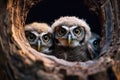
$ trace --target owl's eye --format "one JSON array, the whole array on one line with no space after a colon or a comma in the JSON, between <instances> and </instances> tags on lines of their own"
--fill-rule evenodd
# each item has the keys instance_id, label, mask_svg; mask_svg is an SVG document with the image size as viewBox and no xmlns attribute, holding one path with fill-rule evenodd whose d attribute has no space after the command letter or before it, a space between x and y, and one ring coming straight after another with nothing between
<instances>
[{"instance_id":1,"label":"owl's eye","mask_svg":"<svg viewBox=\"0 0 120 80\"><path fill-rule=\"evenodd\" d=\"M35 41L36 37L37 36L32 33L30 33L27 35L26 36L28 40L28 41L33 42Z\"/></svg>"},{"instance_id":2,"label":"owl's eye","mask_svg":"<svg viewBox=\"0 0 120 80\"><path fill-rule=\"evenodd\" d=\"M73 31L73 32L75 35L79 35L81 33L81 29L79 28L75 28Z\"/></svg>"},{"instance_id":3,"label":"owl's eye","mask_svg":"<svg viewBox=\"0 0 120 80\"><path fill-rule=\"evenodd\" d=\"M99 41L97 40L96 39L93 43L93 44L95 47L99 46Z\"/></svg>"},{"instance_id":4,"label":"owl's eye","mask_svg":"<svg viewBox=\"0 0 120 80\"><path fill-rule=\"evenodd\" d=\"M61 28L58 32L58 36L64 36L66 34L66 30L63 28Z\"/></svg>"},{"instance_id":5,"label":"owl's eye","mask_svg":"<svg viewBox=\"0 0 120 80\"><path fill-rule=\"evenodd\" d=\"M48 42L50 40L50 36L47 34L46 34L42 37L45 42Z\"/></svg>"}]
</instances>

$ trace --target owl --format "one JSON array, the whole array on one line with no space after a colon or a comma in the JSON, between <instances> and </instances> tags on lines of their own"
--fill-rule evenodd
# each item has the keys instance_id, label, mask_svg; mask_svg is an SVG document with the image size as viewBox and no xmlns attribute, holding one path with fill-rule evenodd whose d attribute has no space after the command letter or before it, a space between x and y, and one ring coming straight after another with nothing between
<instances>
[{"instance_id":1,"label":"owl","mask_svg":"<svg viewBox=\"0 0 120 80\"><path fill-rule=\"evenodd\" d=\"M36 49L38 51L46 54L50 54L52 52L51 48L53 44L52 39L52 30L50 26L49 27L46 23L42 23L34 22L30 24L27 24L25 27L25 35L32 48Z\"/></svg>"},{"instance_id":2,"label":"owl","mask_svg":"<svg viewBox=\"0 0 120 80\"><path fill-rule=\"evenodd\" d=\"M95 33L92 32L91 38L88 40L87 48L88 46L88 51L90 54L92 59L94 59L99 56L100 52L100 41L101 39L99 35Z\"/></svg>"},{"instance_id":3,"label":"owl","mask_svg":"<svg viewBox=\"0 0 120 80\"><path fill-rule=\"evenodd\" d=\"M86 22L85 20L77 18L78 17L72 16L64 16L66 17L62 17L56 20L51 26L51 29L52 27L54 37L53 38L54 44L53 55L54 55L59 58L62 59L64 59L68 61L83 61L83 62L88 60L91 59L91 54L90 56L87 52L88 47L87 49L87 43L91 36L91 31L89 26Z\"/></svg>"}]
</instances>

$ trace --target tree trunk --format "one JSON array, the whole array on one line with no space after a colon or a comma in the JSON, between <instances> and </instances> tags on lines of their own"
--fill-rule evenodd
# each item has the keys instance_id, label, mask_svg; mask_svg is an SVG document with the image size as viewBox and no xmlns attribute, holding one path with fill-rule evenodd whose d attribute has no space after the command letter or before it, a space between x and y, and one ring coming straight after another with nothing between
<instances>
[{"instance_id":1,"label":"tree trunk","mask_svg":"<svg viewBox=\"0 0 120 80\"><path fill-rule=\"evenodd\" d=\"M101 55L95 60L93 60L85 62L68 62L57 58L53 56L46 55L38 52L31 48L24 35L24 27L26 18L30 8L34 5L41 1L39 0L0 0L0 80L120 80L120 20L120 11L119 9L120 5L120 1L118 0L100 0L96 1L92 0L84 0L85 3L89 10L97 15L101 16L100 17L102 33L102 37L101 46L103 47L101 51Z\"/></svg>"}]
</instances>

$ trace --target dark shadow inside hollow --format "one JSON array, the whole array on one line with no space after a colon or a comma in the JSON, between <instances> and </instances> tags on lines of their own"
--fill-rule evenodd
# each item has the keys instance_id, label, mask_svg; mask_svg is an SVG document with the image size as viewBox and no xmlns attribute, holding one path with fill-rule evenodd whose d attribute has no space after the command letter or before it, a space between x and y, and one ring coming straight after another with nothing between
<instances>
[{"instance_id":1,"label":"dark shadow inside hollow","mask_svg":"<svg viewBox=\"0 0 120 80\"><path fill-rule=\"evenodd\" d=\"M90 25L92 31L100 35L101 35L101 31L100 16L96 15L95 14L90 12L85 4L84 5L84 0L44 0L40 2L36 5L31 8L27 16L26 23L27 24L35 21L40 22L45 22L49 24L50 25L55 21L53 20L57 19L62 16L75 16L83 19L87 21L86 22Z\"/></svg>"}]
</instances>

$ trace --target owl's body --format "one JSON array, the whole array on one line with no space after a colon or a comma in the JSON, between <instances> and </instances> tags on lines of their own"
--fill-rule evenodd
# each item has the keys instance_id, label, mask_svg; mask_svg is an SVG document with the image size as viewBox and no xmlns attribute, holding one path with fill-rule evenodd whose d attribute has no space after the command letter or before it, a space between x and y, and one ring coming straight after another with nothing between
<instances>
[{"instance_id":1,"label":"owl's body","mask_svg":"<svg viewBox=\"0 0 120 80\"><path fill-rule=\"evenodd\" d=\"M54 55L58 58L67 60L68 61L83 61L81 62L89 60L92 58L87 54L87 49L85 45L81 47L80 46L74 47L69 47L59 46L55 46L55 49L53 51Z\"/></svg>"},{"instance_id":2,"label":"owl's body","mask_svg":"<svg viewBox=\"0 0 120 80\"><path fill-rule=\"evenodd\" d=\"M61 17L61 18L55 21L52 26L53 31L54 35L54 48L53 53L56 57L70 61L86 61L92 58L90 56L87 52L87 41L90 39L91 35L90 27L88 25L85 21L76 17Z\"/></svg>"},{"instance_id":3,"label":"owl's body","mask_svg":"<svg viewBox=\"0 0 120 80\"><path fill-rule=\"evenodd\" d=\"M42 23L34 22L25 26L25 33L26 37L32 48L33 48L40 52L48 54L52 52L51 51L50 49L53 43L52 42L52 30L46 23Z\"/></svg>"},{"instance_id":4,"label":"owl's body","mask_svg":"<svg viewBox=\"0 0 120 80\"><path fill-rule=\"evenodd\" d=\"M92 59L94 59L99 56L100 52L100 38L101 40L100 36L95 33L92 32L91 38L89 39L87 44L88 50L88 51L90 54Z\"/></svg>"}]
</instances>

